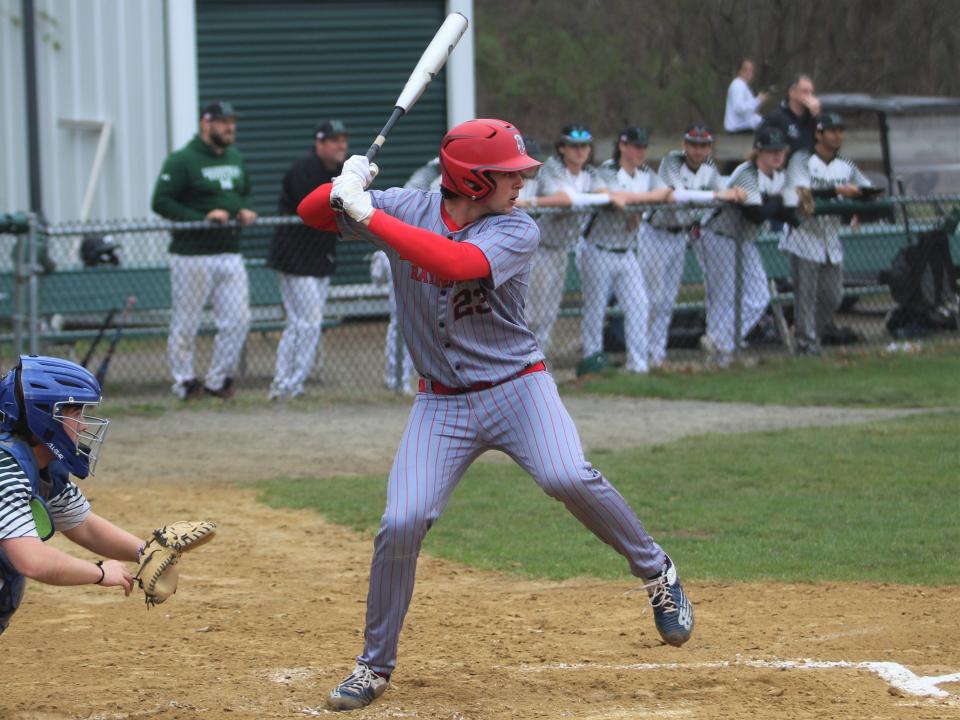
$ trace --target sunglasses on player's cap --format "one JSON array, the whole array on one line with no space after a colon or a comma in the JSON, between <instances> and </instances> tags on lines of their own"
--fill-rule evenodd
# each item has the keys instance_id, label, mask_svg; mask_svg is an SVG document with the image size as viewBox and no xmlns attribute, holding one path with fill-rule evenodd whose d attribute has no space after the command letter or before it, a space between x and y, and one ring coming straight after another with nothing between
<instances>
[{"instance_id":1,"label":"sunglasses on player's cap","mask_svg":"<svg viewBox=\"0 0 960 720\"><path fill-rule=\"evenodd\" d=\"M561 131L561 143L568 145L580 145L591 144L593 141L593 137L589 129L584 125L575 123L564 126Z\"/></svg>"}]
</instances>

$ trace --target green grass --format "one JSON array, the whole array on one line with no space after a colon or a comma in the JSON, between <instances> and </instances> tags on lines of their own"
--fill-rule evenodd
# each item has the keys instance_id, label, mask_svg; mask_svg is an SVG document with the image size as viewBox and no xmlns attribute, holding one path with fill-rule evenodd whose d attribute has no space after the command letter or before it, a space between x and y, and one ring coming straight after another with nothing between
<instances>
[{"instance_id":1,"label":"green grass","mask_svg":"<svg viewBox=\"0 0 960 720\"><path fill-rule=\"evenodd\" d=\"M731 435L710 435L620 452L591 453L590 459L617 485L655 538L673 555L687 578L730 580L769 579L795 582L829 580L940 584L960 584L960 493L960 413L946 412L864 425ZM532 576L559 579L579 576L626 577L624 560L581 527L560 504L546 497L525 473L513 465L479 462L471 468L425 541L424 552L470 565ZM331 521L371 535L377 529L385 498L385 477L348 477L324 480L280 479L258 483L262 499L273 507L314 508Z\"/></svg>"},{"instance_id":2,"label":"green grass","mask_svg":"<svg viewBox=\"0 0 960 720\"><path fill-rule=\"evenodd\" d=\"M655 372L645 376L609 371L565 387L567 393L577 392L672 399L723 401L762 404L906 407L960 407L960 345L926 346L921 353L887 352L844 353L822 358L780 358L765 360L752 367L737 365L721 370L693 372Z\"/></svg>"}]
</instances>

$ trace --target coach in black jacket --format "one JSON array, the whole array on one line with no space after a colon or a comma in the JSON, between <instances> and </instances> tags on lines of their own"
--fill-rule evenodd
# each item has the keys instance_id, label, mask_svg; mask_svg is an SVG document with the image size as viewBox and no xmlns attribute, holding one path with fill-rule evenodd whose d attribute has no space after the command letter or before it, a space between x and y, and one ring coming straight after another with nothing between
<instances>
[{"instance_id":1,"label":"coach in black jacket","mask_svg":"<svg viewBox=\"0 0 960 720\"><path fill-rule=\"evenodd\" d=\"M319 231L299 224L279 226L272 241L267 265L277 271L287 322L278 347L274 379L269 394L271 400L302 395L306 381L312 370L320 341L324 309L331 275L335 269L337 233ZM294 215L301 200L318 186L330 181L339 174L348 151L348 131L340 120L328 120L319 124L314 131L314 148L293 163L284 178L278 205L279 214Z\"/></svg>"},{"instance_id":2,"label":"coach in black jacket","mask_svg":"<svg viewBox=\"0 0 960 720\"><path fill-rule=\"evenodd\" d=\"M786 98L777 108L764 117L763 124L778 127L786 136L789 143L789 152L788 157L798 150L802 149L812 153L816 142L816 118L820 113L820 100L815 96L813 80L807 75L799 74L789 86Z\"/></svg>"}]
</instances>

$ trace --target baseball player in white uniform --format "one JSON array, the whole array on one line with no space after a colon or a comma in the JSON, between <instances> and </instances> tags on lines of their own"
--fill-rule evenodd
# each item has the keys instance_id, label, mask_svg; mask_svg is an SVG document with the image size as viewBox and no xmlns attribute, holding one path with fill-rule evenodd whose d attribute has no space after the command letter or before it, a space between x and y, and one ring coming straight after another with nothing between
<instances>
[{"instance_id":1,"label":"baseball player in white uniform","mask_svg":"<svg viewBox=\"0 0 960 720\"><path fill-rule=\"evenodd\" d=\"M525 315L526 321L545 353L549 353L553 328L558 316L565 286L568 258L576 243L587 218L582 213L545 214L537 220L541 230L540 244L534 255ZM590 162L593 145L593 136L585 125L573 123L562 127L560 137L555 143L556 155L547 159L539 170L536 191L521 199L517 206L533 210L540 207L558 207L578 209L609 203L609 196L595 193L598 187L594 169Z\"/></svg>"},{"instance_id":2,"label":"baseball player in white uniform","mask_svg":"<svg viewBox=\"0 0 960 720\"><path fill-rule=\"evenodd\" d=\"M619 133L612 158L601 165L598 171L598 188L608 193L615 207L598 213L584 241L580 260L583 300L583 315L581 329L583 358L588 359L603 352L603 321L611 292L615 292L624 317L626 352L625 370L642 374L648 371L648 334L649 310L646 280L642 266L647 260L647 249L637 247L643 217L638 212L623 212L627 205L670 202L673 192L645 162L649 137L647 129L629 125Z\"/></svg>"},{"instance_id":3,"label":"baseball player in white uniform","mask_svg":"<svg viewBox=\"0 0 960 720\"><path fill-rule=\"evenodd\" d=\"M830 322L843 297L843 277L842 273L843 251L840 239L841 217L824 214L808 218L798 227L787 229L778 247L790 257L795 299L795 336L797 351L802 354L818 355L822 352L821 341L824 329ZM808 188L817 198L860 198L863 193L861 188L870 186L870 182L854 163L840 152L844 137L845 123L838 113L825 113L818 118L816 126L816 144L813 153L798 150L791 158L787 172L788 192L795 188Z\"/></svg>"},{"instance_id":4,"label":"baseball player in white uniform","mask_svg":"<svg viewBox=\"0 0 960 720\"><path fill-rule=\"evenodd\" d=\"M657 208L642 227L644 234L639 243L649 303L649 318L647 347L650 367L660 367L666 358L670 323L681 281L688 243L694 242L699 238L700 224L706 214L704 209ZM721 200L740 202L746 197L742 187L726 188L711 156L714 140L712 131L702 124L689 126L683 136L683 151L672 151L662 159L658 173L666 185L673 189L673 201L679 203L709 203Z\"/></svg>"},{"instance_id":5,"label":"baseball player in white uniform","mask_svg":"<svg viewBox=\"0 0 960 720\"><path fill-rule=\"evenodd\" d=\"M706 289L707 331L701 338L702 347L720 367L728 365L737 346L736 325L736 256L738 244L742 252L740 331L741 341L761 317L770 299L767 277L759 252L754 243L767 221L775 219L797 225L796 202L789 194L785 197L786 177L782 169L788 146L786 134L776 126L760 126L755 134L753 158L737 167L731 176L728 186L742 189L747 196L741 205L724 205L706 223L698 248Z\"/></svg>"},{"instance_id":6,"label":"baseball player in white uniform","mask_svg":"<svg viewBox=\"0 0 960 720\"><path fill-rule=\"evenodd\" d=\"M399 636L413 593L418 554L424 536L443 511L455 487L473 460L488 449L500 449L526 469L547 494L562 502L580 522L625 557L633 574L646 580L658 633L671 646L687 642L693 629L693 612L668 555L654 542L619 492L585 459L576 428L563 405L535 337L524 322L523 311L531 261L539 239L539 228L527 213L515 210L525 173L540 165L526 153L522 136L514 126L498 119L477 119L450 129L441 143L442 193L399 189L365 191L376 171L362 155L350 158L333 184L320 185L299 207L304 222L319 229L339 227L345 237L366 239L382 247L390 259L403 333L422 380L388 480L386 507L374 545L366 607L364 648L352 673L332 690L326 702L334 711L365 707L385 691L395 667ZM331 211L331 200L344 208L341 216Z\"/></svg>"}]
</instances>

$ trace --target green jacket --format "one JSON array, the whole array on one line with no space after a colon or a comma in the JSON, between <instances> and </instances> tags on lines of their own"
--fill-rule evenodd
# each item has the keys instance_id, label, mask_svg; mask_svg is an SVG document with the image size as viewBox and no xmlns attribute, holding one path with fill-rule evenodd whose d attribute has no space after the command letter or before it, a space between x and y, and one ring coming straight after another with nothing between
<instances>
[{"instance_id":1,"label":"green jacket","mask_svg":"<svg viewBox=\"0 0 960 720\"><path fill-rule=\"evenodd\" d=\"M165 218L176 221L188 221L203 220L209 211L218 208L225 209L233 218L241 208L250 208L252 202L250 181L242 156L234 146L227 147L219 156L197 135L188 144L168 156L155 185L151 204L153 211ZM239 228L224 228L223 229L174 232L168 252L185 255L202 255L239 252Z\"/></svg>"}]
</instances>

